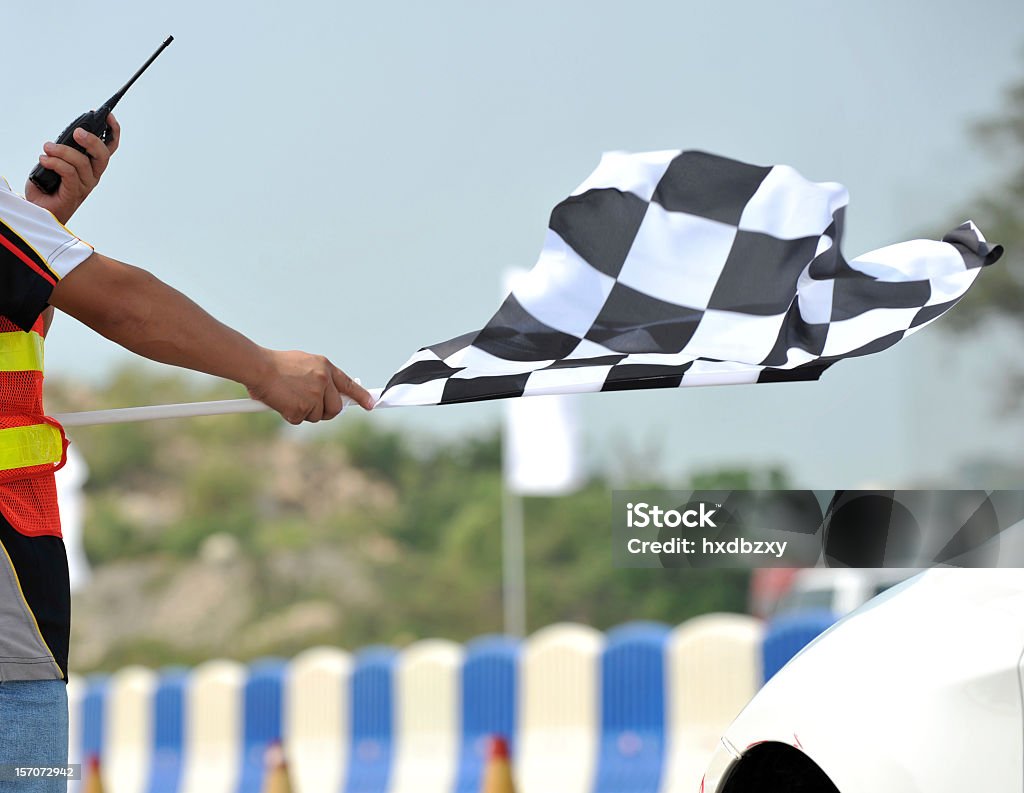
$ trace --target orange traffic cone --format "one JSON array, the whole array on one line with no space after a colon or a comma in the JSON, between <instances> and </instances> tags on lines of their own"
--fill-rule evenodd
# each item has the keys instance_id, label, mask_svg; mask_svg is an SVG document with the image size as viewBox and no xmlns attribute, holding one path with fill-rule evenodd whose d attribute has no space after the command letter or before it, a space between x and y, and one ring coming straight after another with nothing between
<instances>
[{"instance_id":1,"label":"orange traffic cone","mask_svg":"<svg viewBox=\"0 0 1024 793\"><path fill-rule=\"evenodd\" d=\"M493 736L490 743L489 756L485 767L481 789L481 793L516 793L511 773L508 744L506 740L499 736Z\"/></svg>"},{"instance_id":2,"label":"orange traffic cone","mask_svg":"<svg viewBox=\"0 0 1024 793\"><path fill-rule=\"evenodd\" d=\"M262 793L294 793L290 782L284 750L279 740L268 745L265 757L266 769Z\"/></svg>"},{"instance_id":3,"label":"orange traffic cone","mask_svg":"<svg viewBox=\"0 0 1024 793\"><path fill-rule=\"evenodd\" d=\"M88 757L86 765L86 769L84 780L83 793L103 793L102 775L101 774L99 758L97 755L93 754Z\"/></svg>"}]
</instances>

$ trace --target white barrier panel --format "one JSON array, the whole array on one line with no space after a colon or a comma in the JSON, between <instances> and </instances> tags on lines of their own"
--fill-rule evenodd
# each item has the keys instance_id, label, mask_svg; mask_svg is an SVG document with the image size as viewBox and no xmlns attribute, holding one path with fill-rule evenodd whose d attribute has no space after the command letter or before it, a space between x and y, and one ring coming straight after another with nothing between
<instances>
[{"instance_id":1,"label":"white barrier panel","mask_svg":"<svg viewBox=\"0 0 1024 793\"><path fill-rule=\"evenodd\" d=\"M194 671L187 687L185 708L184 773L181 793L236 793L240 769L243 737L242 729L243 689L247 669L234 661L216 660L199 665Z\"/></svg>"},{"instance_id":2,"label":"white barrier panel","mask_svg":"<svg viewBox=\"0 0 1024 793\"><path fill-rule=\"evenodd\" d=\"M348 653L335 648L319 647L304 651L293 659L287 673L284 720L284 749L295 793L335 793L340 790L347 766L350 725L350 700L349 691L352 662Z\"/></svg>"},{"instance_id":3,"label":"white barrier panel","mask_svg":"<svg viewBox=\"0 0 1024 793\"><path fill-rule=\"evenodd\" d=\"M68 762L72 764L85 764L85 759L81 755L82 737L82 701L85 685L83 680L79 675L69 674L67 688L69 715L69 737ZM70 780L68 784L68 793L78 793L82 784L82 780Z\"/></svg>"},{"instance_id":4,"label":"white barrier panel","mask_svg":"<svg viewBox=\"0 0 1024 793\"><path fill-rule=\"evenodd\" d=\"M587 626L572 624L556 624L540 630L526 641L521 658L520 716L514 762L520 793L588 793L593 786L600 729L599 698L600 676L599 656L604 643L603 634Z\"/></svg>"},{"instance_id":5,"label":"white barrier panel","mask_svg":"<svg viewBox=\"0 0 1024 793\"><path fill-rule=\"evenodd\" d=\"M760 687L760 649L763 627L761 622L752 617L735 614L711 614L685 621L673 631L668 642L667 676L668 758L662 793L692 793L698 790L709 759L723 733Z\"/></svg>"},{"instance_id":6,"label":"white barrier panel","mask_svg":"<svg viewBox=\"0 0 1024 793\"><path fill-rule=\"evenodd\" d=\"M400 653L395 667L396 716L395 753L388 793L449 793L455 781L460 733L459 671L463 653L461 646L447 640L424 640L411 645Z\"/></svg>"},{"instance_id":7,"label":"white barrier panel","mask_svg":"<svg viewBox=\"0 0 1024 793\"><path fill-rule=\"evenodd\" d=\"M103 745L106 749L100 763L105 791L109 793L144 793L147 783L153 744L153 724L152 719L153 697L157 676L153 671L142 667L134 666L121 669L110 678Z\"/></svg>"}]
</instances>

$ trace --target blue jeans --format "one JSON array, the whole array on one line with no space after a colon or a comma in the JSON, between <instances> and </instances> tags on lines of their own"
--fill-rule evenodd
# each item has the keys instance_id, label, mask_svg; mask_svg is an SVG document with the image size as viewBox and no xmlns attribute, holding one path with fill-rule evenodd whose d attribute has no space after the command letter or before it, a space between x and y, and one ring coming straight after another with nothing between
<instances>
[{"instance_id":1,"label":"blue jeans","mask_svg":"<svg viewBox=\"0 0 1024 793\"><path fill-rule=\"evenodd\" d=\"M0 766L25 766L50 767L66 765L68 758L68 705L66 683L62 680L14 681L0 682ZM29 777L15 781L0 781L0 793L66 793L67 781L59 777Z\"/></svg>"}]
</instances>

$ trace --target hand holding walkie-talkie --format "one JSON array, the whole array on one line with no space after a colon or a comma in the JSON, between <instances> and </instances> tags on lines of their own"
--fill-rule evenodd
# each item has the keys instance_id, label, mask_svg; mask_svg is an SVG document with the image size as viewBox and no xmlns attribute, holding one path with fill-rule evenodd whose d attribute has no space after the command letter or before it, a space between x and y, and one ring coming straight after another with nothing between
<instances>
[{"instance_id":1,"label":"hand holding walkie-talkie","mask_svg":"<svg viewBox=\"0 0 1024 793\"><path fill-rule=\"evenodd\" d=\"M80 127L97 136L105 143L110 140L111 130L107 122L110 113L131 86L156 58L173 40L173 36L169 36L157 50L120 90L98 108L82 114L64 129L56 140L57 144L66 145L79 151L88 154L85 148L74 139L74 131ZM47 194L54 194L62 182L59 174L39 164L32 171L29 178L40 190Z\"/></svg>"}]
</instances>

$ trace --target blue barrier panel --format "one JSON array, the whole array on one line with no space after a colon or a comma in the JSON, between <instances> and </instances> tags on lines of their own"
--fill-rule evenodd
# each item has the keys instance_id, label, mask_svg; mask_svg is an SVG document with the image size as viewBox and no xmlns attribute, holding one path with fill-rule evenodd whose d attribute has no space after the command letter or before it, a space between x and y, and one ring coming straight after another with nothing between
<instances>
[{"instance_id":1,"label":"blue barrier panel","mask_svg":"<svg viewBox=\"0 0 1024 793\"><path fill-rule=\"evenodd\" d=\"M106 700L109 688L109 677L97 675L88 677L85 682L85 692L82 699L81 758L83 765L88 764L93 756L101 761L103 756Z\"/></svg>"},{"instance_id":2,"label":"blue barrier panel","mask_svg":"<svg viewBox=\"0 0 1024 793\"><path fill-rule=\"evenodd\" d=\"M601 662L601 735L594 793L657 793L660 784L665 750L665 655L669 627L658 623L640 622L624 625L609 631Z\"/></svg>"},{"instance_id":3,"label":"blue barrier panel","mask_svg":"<svg viewBox=\"0 0 1024 793\"><path fill-rule=\"evenodd\" d=\"M397 654L391 647L371 647L358 652L355 657L351 679L351 709L350 720L351 740L347 773L343 789L344 793L385 793L388 785L393 755L394 725L394 699L393 686L394 670Z\"/></svg>"},{"instance_id":4,"label":"blue barrier panel","mask_svg":"<svg viewBox=\"0 0 1024 793\"><path fill-rule=\"evenodd\" d=\"M149 777L145 793L177 793L181 783L184 740L184 698L188 670L172 669L162 671L153 696L153 746Z\"/></svg>"},{"instance_id":5,"label":"blue barrier panel","mask_svg":"<svg viewBox=\"0 0 1024 793\"><path fill-rule=\"evenodd\" d=\"M769 680L792 658L804 647L838 620L838 616L827 610L815 609L798 611L783 615L771 621L765 631L762 647L762 665L765 683Z\"/></svg>"},{"instance_id":6,"label":"blue barrier panel","mask_svg":"<svg viewBox=\"0 0 1024 793\"><path fill-rule=\"evenodd\" d=\"M519 640L504 636L484 636L467 643L461 676L461 714L462 732L455 793L479 793L490 736L497 735L507 739L513 758L516 716Z\"/></svg>"},{"instance_id":7,"label":"blue barrier panel","mask_svg":"<svg viewBox=\"0 0 1024 793\"><path fill-rule=\"evenodd\" d=\"M265 659L253 663L250 667L243 693L244 712L243 727L243 745L242 764L237 793L261 793L265 774L265 759L268 746L273 742L282 740L283 691L286 663L279 659Z\"/></svg>"}]
</instances>

